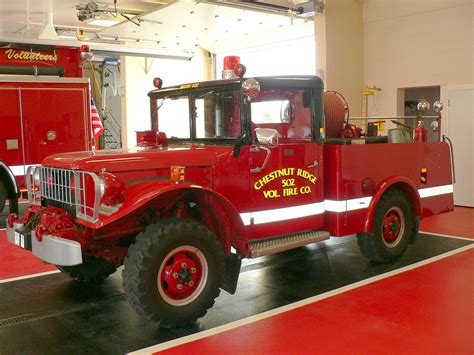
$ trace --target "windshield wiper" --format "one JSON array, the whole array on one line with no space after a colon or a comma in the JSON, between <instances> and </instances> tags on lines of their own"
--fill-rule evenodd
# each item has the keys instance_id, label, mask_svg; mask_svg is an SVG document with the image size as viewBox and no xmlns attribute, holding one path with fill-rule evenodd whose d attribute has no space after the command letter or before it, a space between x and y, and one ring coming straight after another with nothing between
<instances>
[{"instance_id":1,"label":"windshield wiper","mask_svg":"<svg viewBox=\"0 0 474 355\"><path fill-rule=\"evenodd\" d=\"M207 96L208 95L212 94L216 91L212 90L214 91L210 91L203 94L195 98L195 100L201 99Z\"/></svg>"},{"instance_id":2,"label":"windshield wiper","mask_svg":"<svg viewBox=\"0 0 474 355\"><path fill-rule=\"evenodd\" d=\"M157 111L161 108L164 103L169 97L167 96L163 98L161 102L158 106L156 110Z\"/></svg>"}]
</instances>

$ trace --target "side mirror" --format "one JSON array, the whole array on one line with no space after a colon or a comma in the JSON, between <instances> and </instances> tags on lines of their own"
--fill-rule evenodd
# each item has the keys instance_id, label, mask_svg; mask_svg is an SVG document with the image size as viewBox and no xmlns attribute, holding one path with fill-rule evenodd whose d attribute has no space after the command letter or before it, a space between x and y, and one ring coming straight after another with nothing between
<instances>
[{"instance_id":1,"label":"side mirror","mask_svg":"<svg viewBox=\"0 0 474 355\"><path fill-rule=\"evenodd\" d=\"M278 131L274 129L266 128L255 128L255 133L258 143L263 146L270 147L277 147L279 143L278 136Z\"/></svg>"}]
</instances>

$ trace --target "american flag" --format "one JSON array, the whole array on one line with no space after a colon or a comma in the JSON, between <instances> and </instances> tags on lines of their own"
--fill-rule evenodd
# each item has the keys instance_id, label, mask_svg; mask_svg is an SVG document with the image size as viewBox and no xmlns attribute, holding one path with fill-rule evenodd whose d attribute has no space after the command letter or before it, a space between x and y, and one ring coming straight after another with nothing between
<instances>
[{"instance_id":1,"label":"american flag","mask_svg":"<svg viewBox=\"0 0 474 355\"><path fill-rule=\"evenodd\" d=\"M91 97L91 102L92 122L92 129L94 138L96 141L103 132L104 132L104 128L100 117L98 111L96 107L93 99Z\"/></svg>"}]
</instances>

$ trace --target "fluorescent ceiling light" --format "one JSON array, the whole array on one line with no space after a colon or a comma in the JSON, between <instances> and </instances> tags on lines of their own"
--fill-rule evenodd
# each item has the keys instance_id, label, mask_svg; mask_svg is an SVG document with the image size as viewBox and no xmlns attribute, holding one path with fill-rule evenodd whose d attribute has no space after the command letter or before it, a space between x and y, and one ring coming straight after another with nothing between
<instances>
[{"instance_id":1,"label":"fluorescent ceiling light","mask_svg":"<svg viewBox=\"0 0 474 355\"><path fill-rule=\"evenodd\" d=\"M73 40L77 40L77 37L76 36L64 35L59 35L58 38L62 39Z\"/></svg>"},{"instance_id":2,"label":"fluorescent ceiling light","mask_svg":"<svg viewBox=\"0 0 474 355\"><path fill-rule=\"evenodd\" d=\"M88 22L89 25L105 27L109 27L114 25L120 22L121 21L113 20L97 19L91 20L93 21Z\"/></svg>"}]
</instances>

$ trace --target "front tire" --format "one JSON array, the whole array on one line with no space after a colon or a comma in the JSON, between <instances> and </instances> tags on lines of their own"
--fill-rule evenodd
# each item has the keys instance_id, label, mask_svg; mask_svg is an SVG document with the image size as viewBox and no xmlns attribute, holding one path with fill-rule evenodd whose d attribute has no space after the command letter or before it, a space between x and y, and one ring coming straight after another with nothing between
<instances>
[{"instance_id":1,"label":"front tire","mask_svg":"<svg viewBox=\"0 0 474 355\"><path fill-rule=\"evenodd\" d=\"M74 266L56 266L60 271L67 275L71 278L77 281L89 284L99 284L105 280L109 275L113 274L116 270L116 266L110 263L106 260L102 258L96 258L88 256L84 256L82 264Z\"/></svg>"},{"instance_id":2,"label":"front tire","mask_svg":"<svg viewBox=\"0 0 474 355\"><path fill-rule=\"evenodd\" d=\"M384 194L376 208L371 233L358 233L358 244L362 253L371 261L380 262L389 262L398 258L404 254L411 239L414 231L414 220L413 209L406 195L403 192L393 189Z\"/></svg>"},{"instance_id":3,"label":"front tire","mask_svg":"<svg viewBox=\"0 0 474 355\"><path fill-rule=\"evenodd\" d=\"M2 212L6 203L7 197L7 191L4 183L0 178L0 213Z\"/></svg>"},{"instance_id":4,"label":"front tire","mask_svg":"<svg viewBox=\"0 0 474 355\"><path fill-rule=\"evenodd\" d=\"M160 322L161 327L173 327L193 322L205 315L208 309L213 306L215 298L219 295L224 273L224 253L221 245L213 233L204 226L196 222L173 219L148 226L145 231L137 236L136 241L129 249L128 255L124 263L123 280L124 290L130 305L139 315L153 322Z\"/></svg>"}]
</instances>

